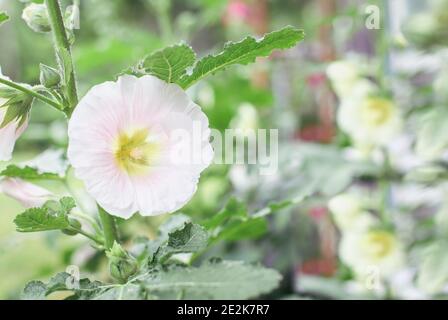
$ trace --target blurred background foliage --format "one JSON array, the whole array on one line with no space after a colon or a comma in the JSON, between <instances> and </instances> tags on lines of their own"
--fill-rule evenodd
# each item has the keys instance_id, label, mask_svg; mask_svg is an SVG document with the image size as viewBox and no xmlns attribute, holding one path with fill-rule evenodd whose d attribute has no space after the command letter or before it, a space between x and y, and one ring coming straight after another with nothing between
<instances>
[{"instance_id":1,"label":"blurred background foliage","mask_svg":"<svg viewBox=\"0 0 448 320\"><path fill-rule=\"evenodd\" d=\"M448 142L446 133L448 91L447 78L448 0L412 0L316 0L81 0L80 30L76 30L73 52L81 96L94 84L113 79L123 70L154 50L182 41L189 43L202 56L215 51L229 40L238 40L249 34L259 36L271 30L290 24L305 29L306 41L295 48L258 61L255 65L233 68L190 89L190 93L209 117L211 127L221 130L232 127L255 128L278 128L280 136L279 171L275 176L260 176L255 166L235 166L214 165L207 170L201 179L197 194L182 211L200 222L216 213L234 196L244 202L251 213L274 201L280 201L311 191L311 196L297 206L283 210L270 217L268 225L251 225L237 237L229 238L212 249L205 257L218 255L250 261L260 261L281 271L285 277L281 287L269 297L279 298L316 297L324 298L377 297L414 298L445 297L448 277L448 249L442 228L446 212L444 179L447 168L443 152ZM86 276L92 273L105 277L105 261L81 239L53 234L19 234L14 231L13 218L23 209L13 200L0 194L0 298L16 298L27 280L47 277L72 265L78 265ZM353 56L386 96L392 96L406 118L405 135L390 141L393 145L386 146L390 160L387 176L387 188L383 188L384 159L375 153L357 159L353 141L337 124L336 113L341 99L326 73L327 66L335 60L351 61ZM338 249L342 232L327 208L328 200L341 193L354 190L371 204L369 211L375 216L381 214L379 206L386 206L391 218L394 232L406 248L406 264L379 290L362 290L352 268L342 261ZM0 29L0 62L2 73L16 81L34 84L39 82L39 63L54 65L53 50L47 34L35 34L20 17L26 1L0 0L0 9L6 9L12 19ZM36 101L29 128L18 142L14 162L29 160L50 146L64 147L67 141L63 116ZM155 237L158 225L167 217L144 218L136 216L124 227L123 238L130 240L137 234ZM366 5L375 5L380 8L381 26L379 30L366 28ZM413 148L417 143L424 147L437 145L437 156L429 159L419 157ZM61 185L44 185L55 192L65 193Z\"/></svg>"}]
</instances>

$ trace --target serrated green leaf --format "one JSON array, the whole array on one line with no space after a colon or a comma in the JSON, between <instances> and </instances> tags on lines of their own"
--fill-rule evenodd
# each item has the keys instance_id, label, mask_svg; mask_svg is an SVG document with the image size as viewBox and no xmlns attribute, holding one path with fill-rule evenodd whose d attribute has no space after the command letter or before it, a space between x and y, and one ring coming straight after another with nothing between
<instances>
[{"instance_id":1,"label":"serrated green leaf","mask_svg":"<svg viewBox=\"0 0 448 320\"><path fill-rule=\"evenodd\" d=\"M18 215L14 221L17 227L17 231L22 232L32 232L54 230L64 229L69 227L69 223L66 217L62 215L54 215L49 213L47 209L41 208L31 208L23 213Z\"/></svg>"},{"instance_id":2,"label":"serrated green leaf","mask_svg":"<svg viewBox=\"0 0 448 320\"><path fill-rule=\"evenodd\" d=\"M20 178L26 180L59 180L60 178L58 174L46 172L39 172L39 170L30 166L20 167L16 165L8 165L4 170L0 172L0 176L15 178Z\"/></svg>"},{"instance_id":3,"label":"serrated green leaf","mask_svg":"<svg viewBox=\"0 0 448 320\"><path fill-rule=\"evenodd\" d=\"M0 25L7 21L9 18L9 16L5 13L7 12L2 12L4 11L0 12Z\"/></svg>"},{"instance_id":4,"label":"serrated green leaf","mask_svg":"<svg viewBox=\"0 0 448 320\"><path fill-rule=\"evenodd\" d=\"M202 227L188 221L176 228L171 229L166 237L162 236L158 239L152 242L160 245L156 250L155 261L162 263L175 254L184 253L195 253L204 250L207 246L209 237L207 231ZM173 222L171 222L173 228Z\"/></svg>"},{"instance_id":5,"label":"serrated green leaf","mask_svg":"<svg viewBox=\"0 0 448 320\"><path fill-rule=\"evenodd\" d=\"M177 82L180 78L186 74L187 68L194 64L196 56L191 47L185 44L181 44L162 49L146 57L140 64L138 69L140 73L153 75L167 82L172 83Z\"/></svg>"},{"instance_id":6,"label":"serrated green leaf","mask_svg":"<svg viewBox=\"0 0 448 320\"><path fill-rule=\"evenodd\" d=\"M170 233L169 232L168 240L166 246L162 249L163 254L189 253L193 253L205 249L207 245L208 241L208 233L200 225L195 224L191 223L185 223L183 227Z\"/></svg>"},{"instance_id":7,"label":"serrated green leaf","mask_svg":"<svg viewBox=\"0 0 448 320\"><path fill-rule=\"evenodd\" d=\"M75 208L75 203L73 199L64 196L59 202L53 201L47 201L41 208L31 208L20 214L14 219L18 232L33 232L53 230L60 230L68 228L70 226L68 218L68 215L71 209Z\"/></svg>"},{"instance_id":8,"label":"serrated green leaf","mask_svg":"<svg viewBox=\"0 0 448 320\"><path fill-rule=\"evenodd\" d=\"M41 300L45 299L47 289L44 283L40 281L30 281L25 287L21 295L21 299L24 300Z\"/></svg>"},{"instance_id":9,"label":"serrated green leaf","mask_svg":"<svg viewBox=\"0 0 448 320\"><path fill-rule=\"evenodd\" d=\"M254 62L257 57L265 57L270 55L274 50L291 48L304 38L304 31L288 26L283 29L266 34L263 38L257 41L254 37L248 37L241 41L236 43L232 42L227 43L221 53L214 55L210 55L203 58L196 63L191 74L183 76L177 83L183 88L187 88L204 77L222 70L232 65L237 64L245 65L249 63Z\"/></svg>"},{"instance_id":10,"label":"serrated green leaf","mask_svg":"<svg viewBox=\"0 0 448 320\"><path fill-rule=\"evenodd\" d=\"M66 291L72 292L72 295L66 298L68 300L87 300L101 298L104 293L115 287L105 286L99 281L90 281L89 279L85 278L78 280L66 272L61 272L52 277L47 284L40 281L32 281L27 284L21 295L21 299L29 299L34 300L36 299L43 300L49 295L55 292Z\"/></svg>"},{"instance_id":11,"label":"serrated green leaf","mask_svg":"<svg viewBox=\"0 0 448 320\"><path fill-rule=\"evenodd\" d=\"M254 298L264 294L268 293L277 287L281 279L281 275L275 270L253 265L237 262L224 261L222 262L208 262L198 267L189 267L173 266L161 270L149 272L145 278L141 277L141 283L152 295L175 298L181 293L185 299L245 299Z\"/></svg>"},{"instance_id":12,"label":"serrated green leaf","mask_svg":"<svg viewBox=\"0 0 448 320\"><path fill-rule=\"evenodd\" d=\"M263 294L268 293L277 287L281 279L281 275L275 270L265 268L261 266L232 261L215 261L205 263L198 267L192 267L176 265L165 267L158 266L136 276L124 284L107 285L98 281L94 281L84 278L78 281L69 274L64 272L56 275L46 284L39 281L33 281L27 284L22 294L22 299L44 299L52 293L60 291L68 291L72 293L66 300L107 300L160 299L181 298L190 299L245 299L257 297Z\"/></svg>"}]
</instances>

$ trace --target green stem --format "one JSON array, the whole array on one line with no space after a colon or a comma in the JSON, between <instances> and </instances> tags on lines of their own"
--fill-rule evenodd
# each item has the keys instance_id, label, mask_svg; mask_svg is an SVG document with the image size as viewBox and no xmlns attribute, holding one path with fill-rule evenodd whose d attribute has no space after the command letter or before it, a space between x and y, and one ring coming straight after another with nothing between
<instances>
[{"instance_id":1,"label":"green stem","mask_svg":"<svg viewBox=\"0 0 448 320\"><path fill-rule=\"evenodd\" d=\"M105 240L105 245L106 249L111 249L115 241L119 242L118 241L118 237L116 225L113 217L105 211L102 207L98 205L98 209L99 215L103 229L104 236Z\"/></svg>"},{"instance_id":2,"label":"green stem","mask_svg":"<svg viewBox=\"0 0 448 320\"><path fill-rule=\"evenodd\" d=\"M70 113L74 109L78 102L76 83L70 45L65 28L62 16L60 5L58 0L45 0L49 19L52 30L54 41L56 54L60 70L63 75L67 89L67 97L69 105L69 109Z\"/></svg>"},{"instance_id":3,"label":"green stem","mask_svg":"<svg viewBox=\"0 0 448 320\"><path fill-rule=\"evenodd\" d=\"M91 234L81 229L77 229L77 228L72 227L69 229L71 229L95 242L96 243L100 245L104 245L104 242L100 239L94 235Z\"/></svg>"},{"instance_id":4,"label":"green stem","mask_svg":"<svg viewBox=\"0 0 448 320\"><path fill-rule=\"evenodd\" d=\"M381 194L381 204L380 211L382 222L386 225L391 225L391 220L389 214L388 201L390 190L390 183L389 179L391 170L391 165L389 155L387 149L382 149L383 157L383 171L379 181L379 186Z\"/></svg>"},{"instance_id":5,"label":"green stem","mask_svg":"<svg viewBox=\"0 0 448 320\"><path fill-rule=\"evenodd\" d=\"M12 81L0 77L0 83L1 83L15 89L25 93L38 99L42 101L59 110L63 110L63 107L55 101L39 93L25 87Z\"/></svg>"}]
</instances>

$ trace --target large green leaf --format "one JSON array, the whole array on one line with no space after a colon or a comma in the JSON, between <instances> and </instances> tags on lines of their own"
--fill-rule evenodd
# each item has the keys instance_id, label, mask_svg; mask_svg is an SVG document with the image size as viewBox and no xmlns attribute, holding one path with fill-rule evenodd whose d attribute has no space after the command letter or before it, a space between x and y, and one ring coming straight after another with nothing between
<instances>
[{"instance_id":1,"label":"large green leaf","mask_svg":"<svg viewBox=\"0 0 448 320\"><path fill-rule=\"evenodd\" d=\"M245 299L254 298L264 294L268 293L277 287L281 279L281 275L277 271L258 266L237 262L224 261L222 262L208 262L198 267L187 267L173 266L169 268L149 272L146 277L142 279L142 284L150 294L173 298L181 295L187 299Z\"/></svg>"},{"instance_id":2,"label":"large green leaf","mask_svg":"<svg viewBox=\"0 0 448 320\"><path fill-rule=\"evenodd\" d=\"M53 230L60 230L68 228L70 225L68 217L70 210L74 208L76 205L73 199L68 197L64 197L59 202L55 201L47 201L42 207L29 209L17 216L14 221L19 232L33 232Z\"/></svg>"},{"instance_id":3,"label":"large green leaf","mask_svg":"<svg viewBox=\"0 0 448 320\"><path fill-rule=\"evenodd\" d=\"M238 43L230 42L225 45L223 51L215 55L210 55L203 58L196 63L191 74L183 76L178 83L182 88L187 88L204 77L222 70L232 65L237 64L245 65L254 62L257 57L265 57L270 55L274 50L291 48L304 38L304 31L288 26L283 29L266 34L262 39L258 40L252 37L247 37Z\"/></svg>"},{"instance_id":4,"label":"large green leaf","mask_svg":"<svg viewBox=\"0 0 448 320\"><path fill-rule=\"evenodd\" d=\"M181 44L162 49L146 57L141 63L138 68L138 72L145 74L151 74L167 82L172 83L177 82L180 78L186 74L187 68L194 64L196 56L191 47L185 44Z\"/></svg>"},{"instance_id":5,"label":"large green leaf","mask_svg":"<svg viewBox=\"0 0 448 320\"><path fill-rule=\"evenodd\" d=\"M138 275L124 284L107 285L97 281L91 281L85 278L77 280L67 273L60 273L55 276L47 283L39 281L33 281L27 284L22 294L22 299L44 299L52 293L60 291L67 291L73 293L66 299L75 300L84 300L149 299L181 298L188 299L243 299L254 298L270 292L278 286L281 276L277 271L260 266L230 261L218 262L207 262L198 267L193 267L174 265L167 267L156 267Z\"/></svg>"}]
</instances>

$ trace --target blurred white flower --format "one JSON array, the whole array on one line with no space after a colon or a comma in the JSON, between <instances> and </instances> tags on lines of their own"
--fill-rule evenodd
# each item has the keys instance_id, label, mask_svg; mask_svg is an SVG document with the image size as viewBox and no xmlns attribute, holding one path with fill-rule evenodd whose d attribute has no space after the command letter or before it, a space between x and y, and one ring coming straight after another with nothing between
<instances>
[{"instance_id":1,"label":"blurred white flower","mask_svg":"<svg viewBox=\"0 0 448 320\"><path fill-rule=\"evenodd\" d=\"M50 200L55 196L50 191L41 187L17 178L6 178L1 180L0 181L0 191L6 195L18 201L22 205L26 208L39 207L43 205L46 201Z\"/></svg>"},{"instance_id":2,"label":"blurred white flower","mask_svg":"<svg viewBox=\"0 0 448 320\"><path fill-rule=\"evenodd\" d=\"M342 232L350 232L362 230L366 230L376 224L377 220L368 212L364 211L363 206L363 202L360 196L348 193L344 193L331 198L328 203L328 207L332 214L335 223Z\"/></svg>"},{"instance_id":3,"label":"blurred white flower","mask_svg":"<svg viewBox=\"0 0 448 320\"><path fill-rule=\"evenodd\" d=\"M343 262L351 267L358 277L365 277L367 272L373 268L377 268L381 278L388 277L400 269L404 265L405 257L402 244L394 233L385 230L372 229L361 232L347 232L343 234L339 248L339 255Z\"/></svg>"},{"instance_id":4,"label":"blurred white flower","mask_svg":"<svg viewBox=\"0 0 448 320\"><path fill-rule=\"evenodd\" d=\"M326 71L327 76L330 80L333 88L336 93L341 99L351 94L353 86L358 82L361 75L360 66L356 62L349 60L342 60L338 61L335 61L329 64Z\"/></svg>"},{"instance_id":5,"label":"blurred white flower","mask_svg":"<svg viewBox=\"0 0 448 320\"><path fill-rule=\"evenodd\" d=\"M176 211L187 203L196 191L200 174L211 162L214 153L209 142L210 132L207 117L179 86L167 83L153 76L146 76L139 78L131 76L120 76L117 82L106 82L92 88L79 103L69 122L68 134L69 138L68 157L75 170L75 175L84 182L89 193L101 206L111 214L127 219L137 212L145 216L156 215ZM178 151L184 152L186 156L181 156Z\"/></svg>"},{"instance_id":6,"label":"blurred white flower","mask_svg":"<svg viewBox=\"0 0 448 320\"><path fill-rule=\"evenodd\" d=\"M367 151L376 146L382 146L386 144L401 131L402 125L402 119L400 111L394 102L390 99L370 94L357 94L351 98L344 99L341 103L337 118L339 127L349 135L357 147ZM362 91L366 90L363 87Z\"/></svg>"}]
</instances>

